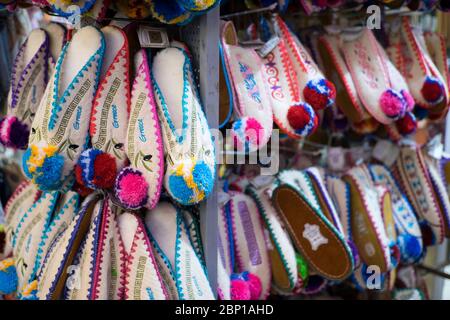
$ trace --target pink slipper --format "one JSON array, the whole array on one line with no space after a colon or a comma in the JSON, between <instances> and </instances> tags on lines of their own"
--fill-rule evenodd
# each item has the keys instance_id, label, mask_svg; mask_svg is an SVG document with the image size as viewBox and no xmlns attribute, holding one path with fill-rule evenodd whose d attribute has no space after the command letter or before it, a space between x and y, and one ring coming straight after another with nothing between
<instances>
[{"instance_id":1,"label":"pink slipper","mask_svg":"<svg viewBox=\"0 0 450 320\"><path fill-rule=\"evenodd\" d=\"M164 158L160 124L158 119L157 108L153 94L153 88L149 71L149 61L145 50L141 49L135 56L135 64L136 74L133 86L131 104L130 117L128 127L126 146L126 152L131 164L122 170L119 174L116 180L115 191L116 197L125 208L136 209L143 207L154 208L158 202L160 196L164 173Z\"/></svg>"}]
</instances>

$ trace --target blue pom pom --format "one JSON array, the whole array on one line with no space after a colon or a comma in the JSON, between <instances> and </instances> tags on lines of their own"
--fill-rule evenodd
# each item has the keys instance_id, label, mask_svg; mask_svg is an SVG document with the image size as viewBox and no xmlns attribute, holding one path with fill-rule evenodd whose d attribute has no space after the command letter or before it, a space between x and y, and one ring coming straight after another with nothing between
<instances>
[{"instance_id":1,"label":"blue pom pom","mask_svg":"<svg viewBox=\"0 0 450 320\"><path fill-rule=\"evenodd\" d=\"M17 289L18 279L16 269L14 265L12 265L7 267L0 270L0 293L3 294L13 294Z\"/></svg>"},{"instance_id":2,"label":"blue pom pom","mask_svg":"<svg viewBox=\"0 0 450 320\"><path fill-rule=\"evenodd\" d=\"M421 257L422 253L422 246L418 239L415 237L408 234L400 234L397 240L400 248L401 254L401 259L406 262L412 262L416 261Z\"/></svg>"},{"instance_id":3,"label":"blue pom pom","mask_svg":"<svg viewBox=\"0 0 450 320\"><path fill-rule=\"evenodd\" d=\"M101 150L95 149L87 149L80 154L80 157L77 163L81 168L82 178L84 183L87 187L92 189L96 189L95 185L92 184L92 180L94 179L94 166L95 160L97 156L103 153Z\"/></svg>"},{"instance_id":4,"label":"blue pom pom","mask_svg":"<svg viewBox=\"0 0 450 320\"><path fill-rule=\"evenodd\" d=\"M31 150L29 147L23 155L22 160L22 165L24 173L27 178L32 179L32 176L30 172L29 171L27 163L30 158L31 154Z\"/></svg>"},{"instance_id":5,"label":"blue pom pom","mask_svg":"<svg viewBox=\"0 0 450 320\"><path fill-rule=\"evenodd\" d=\"M58 153L54 155L46 158L43 163L42 167L38 168L36 177L34 182L43 190L53 190L58 189L61 183L61 177L64 164L64 157Z\"/></svg>"},{"instance_id":6,"label":"blue pom pom","mask_svg":"<svg viewBox=\"0 0 450 320\"><path fill-rule=\"evenodd\" d=\"M171 175L169 178L169 190L173 197L179 202L184 205L188 205L192 203L191 202L194 196L194 191L189 188L184 179L182 176Z\"/></svg>"},{"instance_id":7,"label":"blue pom pom","mask_svg":"<svg viewBox=\"0 0 450 320\"><path fill-rule=\"evenodd\" d=\"M199 161L195 166L193 170L193 179L194 181L197 185L199 190L204 192L206 198L209 194L210 194L214 186L214 178L211 171L209 167L204 161Z\"/></svg>"}]
</instances>

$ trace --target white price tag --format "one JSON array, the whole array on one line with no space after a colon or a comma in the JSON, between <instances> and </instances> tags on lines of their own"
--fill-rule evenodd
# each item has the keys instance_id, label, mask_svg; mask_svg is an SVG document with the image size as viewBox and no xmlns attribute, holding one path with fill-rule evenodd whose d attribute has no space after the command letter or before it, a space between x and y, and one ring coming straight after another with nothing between
<instances>
[{"instance_id":1,"label":"white price tag","mask_svg":"<svg viewBox=\"0 0 450 320\"><path fill-rule=\"evenodd\" d=\"M258 52L261 57L264 58L271 52L273 51L280 41L280 39L278 36L274 36L265 43L262 48L259 49Z\"/></svg>"},{"instance_id":2,"label":"white price tag","mask_svg":"<svg viewBox=\"0 0 450 320\"><path fill-rule=\"evenodd\" d=\"M168 47L170 43L168 35L166 29L157 28L146 26L141 25L138 30L138 36L141 47L150 48L164 48Z\"/></svg>"}]
</instances>

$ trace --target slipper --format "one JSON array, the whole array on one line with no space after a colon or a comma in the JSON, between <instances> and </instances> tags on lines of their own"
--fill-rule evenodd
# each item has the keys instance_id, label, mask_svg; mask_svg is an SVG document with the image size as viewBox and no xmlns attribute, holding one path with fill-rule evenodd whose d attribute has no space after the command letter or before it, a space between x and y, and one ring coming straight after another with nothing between
<instances>
[{"instance_id":1,"label":"slipper","mask_svg":"<svg viewBox=\"0 0 450 320\"><path fill-rule=\"evenodd\" d=\"M48 78L46 79L51 79L55 67L61 53L66 43L67 31L65 27L61 24L52 22L42 28L46 31L49 38L49 53L48 58L49 56L48 69Z\"/></svg>"},{"instance_id":2,"label":"slipper","mask_svg":"<svg viewBox=\"0 0 450 320\"><path fill-rule=\"evenodd\" d=\"M163 23L168 24L186 25L193 19L194 15L179 3L181 2L177 0L146 0L146 1L150 7L151 12L154 18Z\"/></svg>"},{"instance_id":3,"label":"slipper","mask_svg":"<svg viewBox=\"0 0 450 320\"><path fill-rule=\"evenodd\" d=\"M350 275L353 269L353 260L351 250L348 246L341 232L337 230L332 221L328 220L322 211L317 196L314 191L312 183L306 172L295 170L283 170L279 175L274 187L272 198L273 203L284 223L298 252L304 257L310 267L319 275L330 280L344 280Z\"/></svg>"},{"instance_id":4,"label":"slipper","mask_svg":"<svg viewBox=\"0 0 450 320\"><path fill-rule=\"evenodd\" d=\"M128 125L127 139L125 149L131 165L122 170L119 174L116 180L115 190L116 196L123 207L130 209L137 209L144 206L150 209L155 207L158 202L160 195L163 181L164 171L164 153L163 149L160 124L158 118L157 109L153 93L153 88L149 73L148 58L145 50L141 49L135 56L135 61L136 75L133 86L131 104L130 117Z\"/></svg>"},{"instance_id":5,"label":"slipper","mask_svg":"<svg viewBox=\"0 0 450 320\"><path fill-rule=\"evenodd\" d=\"M263 223L256 203L251 197L243 193L234 191L229 191L230 200L229 201L230 222L234 246L234 250L236 269L237 273L232 275L232 280L243 280L247 282L250 293L250 300L265 300L269 296L271 285L271 270L270 259L266 241Z\"/></svg>"},{"instance_id":6,"label":"slipper","mask_svg":"<svg viewBox=\"0 0 450 320\"><path fill-rule=\"evenodd\" d=\"M18 186L9 199L4 208L5 216L5 245L3 253L4 256L9 256L12 252L12 239L14 235L16 229L22 217L26 212L41 196L41 192L37 189L35 185L28 181L24 181L18 185Z\"/></svg>"},{"instance_id":7,"label":"slipper","mask_svg":"<svg viewBox=\"0 0 450 320\"><path fill-rule=\"evenodd\" d=\"M207 275L206 268L202 263L195 251L189 237L188 229L183 217L181 210L166 202L161 202L154 210L146 212L145 219L145 225L156 254L164 278L169 283L168 286L176 288L176 296L178 300L213 300L214 296Z\"/></svg>"},{"instance_id":8,"label":"slipper","mask_svg":"<svg viewBox=\"0 0 450 320\"><path fill-rule=\"evenodd\" d=\"M72 40L64 47L39 109L33 122L30 136L29 147L23 156L24 172L41 190L56 190L73 182L73 173L75 165L81 153L86 147L88 139L88 130L93 98L96 90L105 48L104 37L100 31L93 27L88 26L81 29L73 36Z\"/></svg>"},{"instance_id":9,"label":"slipper","mask_svg":"<svg viewBox=\"0 0 450 320\"><path fill-rule=\"evenodd\" d=\"M397 241L400 248L401 256L401 260L404 265L418 261L422 257L423 251L422 236L420 227L411 205L401 189L400 185L388 168L382 165L369 165L369 170L373 181L378 184L384 185L388 188L391 195L393 213L394 217L397 234Z\"/></svg>"},{"instance_id":10,"label":"slipper","mask_svg":"<svg viewBox=\"0 0 450 320\"><path fill-rule=\"evenodd\" d=\"M351 75L360 99L368 112L379 122L383 124L389 124L403 116L410 106L408 102L409 96L405 96L403 92L396 90L394 83L395 78L392 76L390 71L395 70L389 63L387 56L377 41L371 30L364 28L356 34L347 33L342 35L343 42L342 47L345 60Z\"/></svg>"},{"instance_id":11,"label":"slipper","mask_svg":"<svg viewBox=\"0 0 450 320\"><path fill-rule=\"evenodd\" d=\"M170 298L165 285L163 275L160 273L156 258L154 255L151 242L147 234L143 219L137 215L126 212L118 216L118 224L123 245L125 258L124 291L123 299L128 300L166 300Z\"/></svg>"},{"instance_id":12,"label":"slipper","mask_svg":"<svg viewBox=\"0 0 450 320\"><path fill-rule=\"evenodd\" d=\"M176 0L180 6L184 8L186 10L196 13L207 12L205 11L210 10L219 5L220 5L221 1L222 0Z\"/></svg>"},{"instance_id":13,"label":"slipper","mask_svg":"<svg viewBox=\"0 0 450 320\"><path fill-rule=\"evenodd\" d=\"M219 93L220 97L219 106L219 129L225 128L230 121L232 117L233 113L233 104L236 99L233 95L235 93L232 87L232 84L226 68L226 62L224 56L222 45L219 42L219 54L220 58L219 71Z\"/></svg>"},{"instance_id":14,"label":"slipper","mask_svg":"<svg viewBox=\"0 0 450 320\"><path fill-rule=\"evenodd\" d=\"M430 245L442 243L444 237L445 221L434 192L430 175L426 168L426 164L422 152L418 146L403 146L400 150L400 154L395 164L401 185L412 205L421 225L424 245Z\"/></svg>"},{"instance_id":15,"label":"slipper","mask_svg":"<svg viewBox=\"0 0 450 320\"><path fill-rule=\"evenodd\" d=\"M444 89L444 99L440 103L430 110L429 118L434 120L437 119L443 119L447 115L450 103L450 91L449 93L450 77L447 62L447 57L446 50L447 46L445 37L441 34L434 32L425 32L423 35L431 59L437 68L440 73L442 77Z\"/></svg>"},{"instance_id":16,"label":"slipper","mask_svg":"<svg viewBox=\"0 0 450 320\"><path fill-rule=\"evenodd\" d=\"M349 71L344 58L342 48L343 41L341 37L332 35L324 35L319 38L318 47L319 53L324 66L323 70L328 78L333 80L336 87L336 106L349 118L352 123L360 123L364 120L371 118L371 116L366 110L360 99L359 99L355 84Z\"/></svg>"},{"instance_id":17,"label":"slipper","mask_svg":"<svg viewBox=\"0 0 450 320\"><path fill-rule=\"evenodd\" d=\"M271 197L270 186L258 188L252 186L248 186L245 192L252 197L256 203L260 214L264 221L266 227L269 232L271 245L268 249L272 270L272 286L277 291L288 294L294 290L299 281L298 276L296 254L295 250L287 232L284 227L276 211L271 202Z\"/></svg>"},{"instance_id":18,"label":"slipper","mask_svg":"<svg viewBox=\"0 0 450 320\"><path fill-rule=\"evenodd\" d=\"M122 13L127 17L133 19L144 19L148 17L152 14L148 1L149 0L134 0L130 2L129 0L116 0L114 2L119 12Z\"/></svg>"},{"instance_id":19,"label":"slipper","mask_svg":"<svg viewBox=\"0 0 450 320\"><path fill-rule=\"evenodd\" d=\"M272 108L271 102L265 81L263 70L263 61L254 49L241 47L239 45L236 31L232 22L221 22L221 51L225 64L225 69L230 81L230 87L233 93L233 102L235 114L239 118L232 124L231 133L235 147L239 151L249 152L254 151L265 146L271 137L273 125Z\"/></svg>"},{"instance_id":20,"label":"slipper","mask_svg":"<svg viewBox=\"0 0 450 320\"><path fill-rule=\"evenodd\" d=\"M289 57L287 45L285 39L279 39L277 46L265 57L263 71L264 77L270 92L269 96L273 110L273 119L280 129L290 137L298 139L310 135L317 129L319 120L313 108L307 103L301 100L300 84L296 76L293 64Z\"/></svg>"},{"instance_id":21,"label":"slipper","mask_svg":"<svg viewBox=\"0 0 450 320\"><path fill-rule=\"evenodd\" d=\"M76 0L72 1L64 0L63 1L59 0L47 0L51 7L52 11L60 16L65 17L69 17L73 15L78 15L83 14L89 10L94 4L96 0Z\"/></svg>"},{"instance_id":22,"label":"slipper","mask_svg":"<svg viewBox=\"0 0 450 320\"><path fill-rule=\"evenodd\" d=\"M20 49L13 63L11 82L7 102L7 116L3 118L0 124L0 142L7 147L18 149L26 149L28 144L28 139L30 127L42 98L48 80L47 76L49 47L49 40L45 31L41 29L34 29L29 35L27 39Z\"/></svg>"},{"instance_id":23,"label":"slipper","mask_svg":"<svg viewBox=\"0 0 450 320\"><path fill-rule=\"evenodd\" d=\"M232 234L230 228L230 221L229 210L227 210L229 207L228 203L229 197L224 191L223 194L226 200L221 203L218 219L218 230L217 234L218 252L217 277L218 298L221 300L232 300L232 295L231 288L231 276L234 270L234 251ZM247 289L244 300L250 300L250 293ZM237 289L236 292L240 292Z\"/></svg>"},{"instance_id":24,"label":"slipper","mask_svg":"<svg viewBox=\"0 0 450 320\"><path fill-rule=\"evenodd\" d=\"M192 205L200 202L210 195L214 185L216 163L214 146L206 118L201 106L197 88L194 82L191 62L187 52L180 48L172 47L160 51L154 59L152 74L159 117L161 123L167 166L164 179L164 185L170 196L183 205ZM178 84L175 89L174 84Z\"/></svg>"},{"instance_id":25,"label":"slipper","mask_svg":"<svg viewBox=\"0 0 450 320\"><path fill-rule=\"evenodd\" d=\"M309 104L316 111L324 109L330 106L334 103L336 96L336 90L333 84L324 77L321 71L313 60L308 52L298 39L285 23L280 16L275 16L274 21L276 32L280 37L286 41L288 55L292 63L294 71L293 73L297 75L297 81L302 100Z\"/></svg>"},{"instance_id":26,"label":"slipper","mask_svg":"<svg viewBox=\"0 0 450 320\"><path fill-rule=\"evenodd\" d=\"M78 184L93 190L100 189L111 189L114 185L117 174L127 163L127 157L125 153L125 147L130 100L129 69L129 53L127 36L121 29L111 26L107 26L101 29L105 39L106 49L100 77L99 88L96 93L94 100L91 114L89 131L92 147L82 152L75 168L75 176Z\"/></svg>"},{"instance_id":27,"label":"slipper","mask_svg":"<svg viewBox=\"0 0 450 320\"><path fill-rule=\"evenodd\" d=\"M426 51L426 45L422 37L418 32L414 30L410 22L407 17L403 17L400 26L399 30L392 32L390 41L396 49L393 59L397 67L406 79L411 93L416 103L421 107L427 109L434 109L445 97L445 89L442 78L437 68L434 64Z\"/></svg>"},{"instance_id":28,"label":"slipper","mask_svg":"<svg viewBox=\"0 0 450 320\"><path fill-rule=\"evenodd\" d=\"M36 292L36 297L40 300L55 300L61 298L69 276L74 285L78 285L79 275L73 267L73 261L89 229L91 218L98 211L102 209L102 203L100 200L99 194L93 193L86 198L81 205L80 209L74 216L74 217L65 228L61 228L61 231L49 245L49 248L42 262L42 266L36 280L28 286Z\"/></svg>"},{"instance_id":29,"label":"slipper","mask_svg":"<svg viewBox=\"0 0 450 320\"><path fill-rule=\"evenodd\" d=\"M433 188L435 196L444 219L444 229L445 237L450 238L450 202L449 195L447 189L443 172L441 171L440 160L434 158L430 156L425 155L424 157L425 161Z\"/></svg>"},{"instance_id":30,"label":"slipper","mask_svg":"<svg viewBox=\"0 0 450 320\"><path fill-rule=\"evenodd\" d=\"M351 169L344 175L343 180L350 184L351 204L351 224L352 236L357 247L359 255L366 266L378 266L382 273L388 272L391 265L390 256L389 240L385 228L378 195L369 173L365 166L358 166Z\"/></svg>"}]
</instances>

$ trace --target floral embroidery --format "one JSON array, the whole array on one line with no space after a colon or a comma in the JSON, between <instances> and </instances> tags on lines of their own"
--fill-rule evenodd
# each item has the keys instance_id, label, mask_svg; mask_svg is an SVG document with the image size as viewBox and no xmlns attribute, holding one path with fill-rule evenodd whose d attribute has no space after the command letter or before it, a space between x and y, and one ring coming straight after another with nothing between
<instances>
[{"instance_id":1,"label":"floral embroidery","mask_svg":"<svg viewBox=\"0 0 450 320\"><path fill-rule=\"evenodd\" d=\"M244 82L246 90L249 92L249 97L250 95L251 99L258 103L262 102L260 93L258 89L254 74L252 72L248 65L245 64L241 62L239 62L240 70L244 78Z\"/></svg>"}]
</instances>

